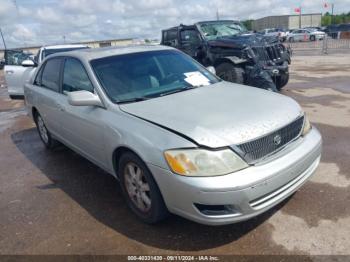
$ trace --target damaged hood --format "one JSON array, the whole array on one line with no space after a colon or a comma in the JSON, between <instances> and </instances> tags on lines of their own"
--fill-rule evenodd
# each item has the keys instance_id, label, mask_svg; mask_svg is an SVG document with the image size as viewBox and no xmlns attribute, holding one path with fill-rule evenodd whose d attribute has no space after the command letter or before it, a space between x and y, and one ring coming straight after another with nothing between
<instances>
[{"instance_id":1,"label":"damaged hood","mask_svg":"<svg viewBox=\"0 0 350 262\"><path fill-rule=\"evenodd\" d=\"M288 124L304 113L299 105L291 98L275 93L251 87L230 83L222 81L216 84L169 95L140 102L119 105L123 111L158 125L182 134L191 139L200 145L215 148L238 144L254 139L267 134Z\"/></svg>"},{"instance_id":2,"label":"damaged hood","mask_svg":"<svg viewBox=\"0 0 350 262\"><path fill-rule=\"evenodd\" d=\"M217 39L208 41L208 45L212 47L222 47L237 48L242 49L249 46L263 46L278 43L278 38L274 36L266 36L258 34L240 34L242 35L237 35L218 38Z\"/></svg>"}]
</instances>

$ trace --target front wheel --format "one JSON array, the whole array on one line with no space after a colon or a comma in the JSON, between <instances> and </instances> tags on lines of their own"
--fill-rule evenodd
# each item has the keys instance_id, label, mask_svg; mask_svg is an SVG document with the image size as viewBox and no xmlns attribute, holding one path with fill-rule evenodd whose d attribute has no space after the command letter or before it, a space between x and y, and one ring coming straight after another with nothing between
<instances>
[{"instance_id":1,"label":"front wheel","mask_svg":"<svg viewBox=\"0 0 350 262\"><path fill-rule=\"evenodd\" d=\"M224 80L227 81L235 83L242 84L244 83L244 70L240 67L236 66L231 63L226 62L226 63L219 64L216 68L216 72L219 77Z\"/></svg>"},{"instance_id":2,"label":"front wheel","mask_svg":"<svg viewBox=\"0 0 350 262\"><path fill-rule=\"evenodd\" d=\"M123 194L129 207L143 222L151 224L156 223L164 219L168 214L168 212L159 189L152 175L146 166L140 158L131 152L127 152L121 156L119 163L119 175L122 191Z\"/></svg>"},{"instance_id":3,"label":"front wheel","mask_svg":"<svg viewBox=\"0 0 350 262\"><path fill-rule=\"evenodd\" d=\"M316 39L317 38L313 35L310 36L310 41L315 41Z\"/></svg>"},{"instance_id":4,"label":"front wheel","mask_svg":"<svg viewBox=\"0 0 350 262\"><path fill-rule=\"evenodd\" d=\"M276 87L279 92L284 86L286 86L289 80L289 74L283 74L279 76L276 79Z\"/></svg>"}]
</instances>

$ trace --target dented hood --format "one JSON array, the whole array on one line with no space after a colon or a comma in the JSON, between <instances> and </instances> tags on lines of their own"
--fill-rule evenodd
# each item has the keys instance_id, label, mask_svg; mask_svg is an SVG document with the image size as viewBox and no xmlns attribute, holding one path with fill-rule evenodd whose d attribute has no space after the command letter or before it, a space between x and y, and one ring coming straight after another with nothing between
<instances>
[{"instance_id":1,"label":"dented hood","mask_svg":"<svg viewBox=\"0 0 350 262\"><path fill-rule=\"evenodd\" d=\"M254 139L269 133L290 123L302 114L300 106L292 99L283 95L260 89L226 82L223 81L216 84L169 95L140 102L120 105L120 107L123 111L181 134L193 140L200 145L215 148L238 144Z\"/></svg>"},{"instance_id":2,"label":"dented hood","mask_svg":"<svg viewBox=\"0 0 350 262\"><path fill-rule=\"evenodd\" d=\"M278 43L278 38L274 36L266 36L259 34L243 34L239 35L236 35L223 37L208 41L208 45L212 47L218 47L235 48L242 49L249 46L251 47L256 46L263 46L267 45L276 44Z\"/></svg>"}]
</instances>

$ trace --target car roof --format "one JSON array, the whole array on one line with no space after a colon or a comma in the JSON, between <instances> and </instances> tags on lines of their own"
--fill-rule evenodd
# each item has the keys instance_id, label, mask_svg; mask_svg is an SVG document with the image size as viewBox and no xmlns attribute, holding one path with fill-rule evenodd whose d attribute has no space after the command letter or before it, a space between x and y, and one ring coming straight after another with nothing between
<instances>
[{"instance_id":1,"label":"car roof","mask_svg":"<svg viewBox=\"0 0 350 262\"><path fill-rule=\"evenodd\" d=\"M50 55L50 58L58 56L70 56L78 58L82 60L90 61L90 60L102 58L112 56L127 54L145 52L153 51L170 50L177 50L171 47L159 45L127 45L125 46L121 46L107 47L99 48L81 49L65 52Z\"/></svg>"},{"instance_id":2,"label":"car roof","mask_svg":"<svg viewBox=\"0 0 350 262\"><path fill-rule=\"evenodd\" d=\"M86 45L78 44L64 44L62 45L56 45L44 46L41 48L46 49L57 49L72 48L80 48L87 47Z\"/></svg>"}]
</instances>

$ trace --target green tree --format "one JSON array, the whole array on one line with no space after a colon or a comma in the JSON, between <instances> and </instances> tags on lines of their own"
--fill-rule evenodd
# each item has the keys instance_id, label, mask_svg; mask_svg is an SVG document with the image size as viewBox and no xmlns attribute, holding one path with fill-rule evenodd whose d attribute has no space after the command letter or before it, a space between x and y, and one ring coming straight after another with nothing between
<instances>
[{"instance_id":1,"label":"green tree","mask_svg":"<svg viewBox=\"0 0 350 262\"><path fill-rule=\"evenodd\" d=\"M252 30L252 24L253 20L245 20L241 21L243 25L248 29L246 30Z\"/></svg>"}]
</instances>

